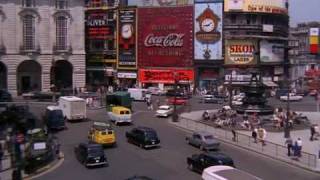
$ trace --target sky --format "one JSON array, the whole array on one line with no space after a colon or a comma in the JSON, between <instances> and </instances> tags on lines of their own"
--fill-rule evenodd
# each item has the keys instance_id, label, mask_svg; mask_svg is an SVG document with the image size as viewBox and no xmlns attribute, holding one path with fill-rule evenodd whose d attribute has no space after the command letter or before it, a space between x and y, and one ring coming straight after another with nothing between
<instances>
[{"instance_id":1,"label":"sky","mask_svg":"<svg viewBox=\"0 0 320 180\"><path fill-rule=\"evenodd\" d=\"M289 5L290 25L292 26L296 26L296 24L300 22L311 21L316 21L320 22L320 10L319 12L320 6L320 0L289 0Z\"/></svg>"}]
</instances>

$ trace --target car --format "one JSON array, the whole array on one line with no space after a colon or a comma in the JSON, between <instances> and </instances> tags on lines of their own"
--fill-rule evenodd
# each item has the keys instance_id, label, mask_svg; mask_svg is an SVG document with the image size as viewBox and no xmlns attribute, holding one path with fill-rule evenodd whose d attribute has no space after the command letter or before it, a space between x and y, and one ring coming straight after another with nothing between
<instances>
[{"instance_id":1,"label":"car","mask_svg":"<svg viewBox=\"0 0 320 180\"><path fill-rule=\"evenodd\" d=\"M126 135L127 141L137 145L141 147L142 148L149 148L156 147L160 146L160 140L155 130L151 128L147 127L137 127L135 128L134 128L129 131L127 131L125 135Z\"/></svg>"},{"instance_id":2,"label":"car","mask_svg":"<svg viewBox=\"0 0 320 180\"><path fill-rule=\"evenodd\" d=\"M150 94L152 95L161 96L166 94L167 93L163 90L162 90L158 87L148 87L147 89Z\"/></svg>"},{"instance_id":3,"label":"car","mask_svg":"<svg viewBox=\"0 0 320 180\"><path fill-rule=\"evenodd\" d=\"M33 128L35 129L31 129L27 131L27 139L30 141L39 140L43 141L41 140L45 140L48 139L48 135L46 130L41 128Z\"/></svg>"},{"instance_id":4,"label":"car","mask_svg":"<svg viewBox=\"0 0 320 180\"><path fill-rule=\"evenodd\" d=\"M108 164L108 162L102 146L101 144L91 143L81 143L77 146L74 149L76 157L79 161L81 163L87 167L103 166L107 166Z\"/></svg>"},{"instance_id":5,"label":"car","mask_svg":"<svg viewBox=\"0 0 320 180\"><path fill-rule=\"evenodd\" d=\"M224 101L224 99L218 98L213 95L209 94L207 94L203 96L203 102L206 103L215 103L222 104Z\"/></svg>"},{"instance_id":6,"label":"car","mask_svg":"<svg viewBox=\"0 0 320 180\"><path fill-rule=\"evenodd\" d=\"M49 105L51 106L47 106L45 113L43 117L43 121L46 126L47 130L57 130L66 129L65 120L63 116L63 113L60 107L58 106L53 106Z\"/></svg>"},{"instance_id":7,"label":"car","mask_svg":"<svg viewBox=\"0 0 320 180\"><path fill-rule=\"evenodd\" d=\"M187 136L186 138L186 142L191 145L198 147L202 150L208 151L211 150L215 150L219 149L220 143L214 138L212 134L209 133L204 131L199 131L201 132L194 132L191 136Z\"/></svg>"},{"instance_id":8,"label":"car","mask_svg":"<svg viewBox=\"0 0 320 180\"><path fill-rule=\"evenodd\" d=\"M208 167L218 165L225 165L229 166L234 167L234 163L232 158L220 152L211 152L207 153L194 154L190 157L187 157L187 160L188 168L193 171L197 172L202 173L203 170Z\"/></svg>"},{"instance_id":9,"label":"car","mask_svg":"<svg viewBox=\"0 0 320 180\"><path fill-rule=\"evenodd\" d=\"M115 133L111 125L105 122L94 121L88 133L88 137L89 141L106 146L115 146L116 144L116 140Z\"/></svg>"},{"instance_id":10,"label":"car","mask_svg":"<svg viewBox=\"0 0 320 180\"><path fill-rule=\"evenodd\" d=\"M232 99L234 100L232 101L242 101L245 97L245 93L240 93L236 95L234 95Z\"/></svg>"},{"instance_id":11,"label":"car","mask_svg":"<svg viewBox=\"0 0 320 180\"><path fill-rule=\"evenodd\" d=\"M0 89L0 102L12 102L12 98L11 94L7 91L3 89ZM0 104L0 107L4 106L2 107L4 107L7 105L5 104Z\"/></svg>"},{"instance_id":12,"label":"car","mask_svg":"<svg viewBox=\"0 0 320 180\"><path fill-rule=\"evenodd\" d=\"M163 106L159 106L158 110L156 112L156 116L159 117L167 117L173 114L173 108L171 106L167 105L161 105Z\"/></svg>"},{"instance_id":13,"label":"car","mask_svg":"<svg viewBox=\"0 0 320 180\"><path fill-rule=\"evenodd\" d=\"M292 101L299 101L303 99L303 96L296 95L292 93L289 93L289 99L287 95L283 96L280 96L280 100L283 101L289 101L287 100Z\"/></svg>"},{"instance_id":14,"label":"car","mask_svg":"<svg viewBox=\"0 0 320 180\"><path fill-rule=\"evenodd\" d=\"M237 106L242 105L243 104L242 100L233 100L232 103L232 105Z\"/></svg>"},{"instance_id":15,"label":"car","mask_svg":"<svg viewBox=\"0 0 320 180\"><path fill-rule=\"evenodd\" d=\"M172 97L168 99L167 100L168 104L173 105L185 105L187 102L187 100L183 98L179 97L174 98L176 97Z\"/></svg>"}]
</instances>

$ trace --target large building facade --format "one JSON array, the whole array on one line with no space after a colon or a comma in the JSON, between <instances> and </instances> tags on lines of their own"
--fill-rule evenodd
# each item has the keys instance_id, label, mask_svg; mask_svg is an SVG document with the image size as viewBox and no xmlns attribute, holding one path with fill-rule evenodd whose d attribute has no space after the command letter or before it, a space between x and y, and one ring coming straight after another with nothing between
<instances>
[{"instance_id":1,"label":"large building facade","mask_svg":"<svg viewBox=\"0 0 320 180\"><path fill-rule=\"evenodd\" d=\"M0 83L0 88L5 88L14 95L20 95L23 93L34 91L50 91L50 87L54 86L58 89L71 89L85 86L85 59L84 36L84 1L72 0L2 0L0 6Z\"/></svg>"}]
</instances>

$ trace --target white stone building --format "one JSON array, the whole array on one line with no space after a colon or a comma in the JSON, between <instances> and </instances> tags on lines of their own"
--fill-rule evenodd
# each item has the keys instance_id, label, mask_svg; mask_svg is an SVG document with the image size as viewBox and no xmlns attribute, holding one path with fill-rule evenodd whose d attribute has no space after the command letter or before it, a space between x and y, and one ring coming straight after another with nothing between
<instances>
[{"instance_id":1,"label":"white stone building","mask_svg":"<svg viewBox=\"0 0 320 180\"><path fill-rule=\"evenodd\" d=\"M11 94L15 96L26 92L35 91L49 91L52 84L59 88L77 88L85 86L85 50L84 39L85 35L84 28L84 0L0 0L0 88L8 89Z\"/></svg>"}]
</instances>

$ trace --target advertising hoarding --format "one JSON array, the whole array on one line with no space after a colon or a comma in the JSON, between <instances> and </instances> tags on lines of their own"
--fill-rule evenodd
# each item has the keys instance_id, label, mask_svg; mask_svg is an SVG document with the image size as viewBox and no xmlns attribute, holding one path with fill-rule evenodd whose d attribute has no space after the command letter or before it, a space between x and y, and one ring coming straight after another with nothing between
<instances>
[{"instance_id":1,"label":"advertising hoarding","mask_svg":"<svg viewBox=\"0 0 320 180\"><path fill-rule=\"evenodd\" d=\"M144 83L157 83L170 84L174 84L176 79L178 83L189 83L194 81L194 71L191 69L139 69L139 82ZM176 76L175 74L176 72Z\"/></svg>"},{"instance_id":2,"label":"advertising hoarding","mask_svg":"<svg viewBox=\"0 0 320 180\"><path fill-rule=\"evenodd\" d=\"M260 61L263 63L267 63L282 62L284 59L284 44L271 42L264 40L260 42Z\"/></svg>"},{"instance_id":3,"label":"advertising hoarding","mask_svg":"<svg viewBox=\"0 0 320 180\"><path fill-rule=\"evenodd\" d=\"M256 51L257 47L257 42L252 40L226 40L225 51L225 64L228 65L253 65L257 63Z\"/></svg>"},{"instance_id":4,"label":"advertising hoarding","mask_svg":"<svg viewBox=\"0 0 320 180\"><path fill-rule=\"evenodd\" d=\"M195 33L194 38L194 59L199 60L209 60L222 59L222 29L223 3L219 2L220 3L195 3L195 11L194 9L195 16L194 29Z\"/></svg>"},{"instance_id":5,"label":"advertising hoarding","mask_svg":"<svg viewBox=\"0 0 320 180\"><path fill-rule=\"evenodd\" d=\"M136 69L137 65L136 58L136 41L137 37L136 28L136 9L119 9L118 14L118 46L118 64L117 62L118 69Z\"/></svg>"},{"instance_id":6,"label":"advertising hoarding","mask_svg":"<svg viewBox=\"0 0 320 180\"><path fill-rule=\"evenodd\" d=\"M309 32L310 36L319 36L319 28L310 28L310 34Z\"/></svg>"},{"instance_id":7,"label":"advertising hoarding","mask_svg":"<svg viewBox=\"0 0 320 180\"><path fill-rule=\"evenodd\" d=\"M249 12L268 13L283 14L287 14L288 12L287 7L286 9L288 0L225 0L224 9L225 12L236 11L245 12Z\"/></svg>"},{"instance_id":8,"label":"advertising hoarding","mask_svg":"<svg viewBox=\"0 0 320 180\"><path fill-rule=\"evenodd\" d=\"M192 67L193 63L193 6L183 6L181 7L146 8L140 8L138 12L139 21L138 30L138 61L139 67Z\"/></svg>"},{"instance_id":9,"label":"advertising hoarding","mask_svg":"<svg viewBox=\"0 0 320 180\"><path fill-rule=\"evenodd\" d=\"M86 12L86 37L87 39L96 40L103 40L108 38L113 37L114 29L115 24L113 24L108 21L108 17L107 12L106 10L92 10Z\"/></svg>"},{"instance_id":10,"label":"advertising hoarding","mask_svg":"<svg viewBox=\"0 0 320 180\"><path fill-rule=\"evenodd\" d=\"M140 7L155 6L169 6L186 5L191 5L193 4L193 0L128 0L128 6L136 6Z\"/></svg>"}]
</instances>

